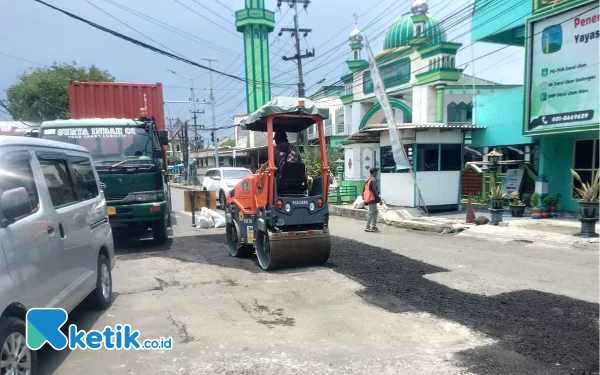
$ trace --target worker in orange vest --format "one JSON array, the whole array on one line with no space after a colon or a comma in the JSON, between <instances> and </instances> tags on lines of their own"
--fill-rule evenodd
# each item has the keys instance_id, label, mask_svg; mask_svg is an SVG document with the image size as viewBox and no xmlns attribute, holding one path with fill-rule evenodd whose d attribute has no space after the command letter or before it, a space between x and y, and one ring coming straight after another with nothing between
<instances>
[{"instance_id":1,"label":"worker in orange vest","mask_svg":"<svg viewBox=\"0 0 600 375\"><path fill-rule=\"evenodd\" d=\"M368 209L367 218L367 222L365 230L367 232L377 232L378 230L377 226L378 212L377 204L382 201L378 193L377 178L378 168L371 168L369 178L365 182L363 190L363 197L364 203Z\"/></svg>"}]
</instances>

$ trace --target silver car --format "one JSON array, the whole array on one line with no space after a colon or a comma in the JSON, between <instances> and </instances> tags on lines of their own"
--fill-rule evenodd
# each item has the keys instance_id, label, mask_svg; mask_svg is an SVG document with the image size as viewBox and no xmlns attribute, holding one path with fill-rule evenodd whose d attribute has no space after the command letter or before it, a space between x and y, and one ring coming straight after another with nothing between
<instances>
[{"instance_id":1,"label":"silver car","mask_svg":"<svg viewBox=\"0 0 600 375\"><path fill-rule=\"evenodd\" d=\"M115 261L112 233L108 220L105 201L96 170L89 153L83 147L28 137L0 137L0 373L30 374L36 372L37 360L36 352L28 349L25 338L25 320L28 309L47 307L64 308L68 313L84 300L100 308L107 308L112 303L112 271Z\"/></svg>"},{"instance_id":2,"label":"silver car","mask_svg":"<svg viewBox=\"0 0 600 375\"><path fill-rule=\"evenodd\" d=\"M203 190L211 191L215 192L220 207L224 208L227 195L243 178L253 173L251 171L245 168L225 167L223 168L216 168L207 170L205 177L203 178L202 185Z\"/></svg>"}]
</instances>

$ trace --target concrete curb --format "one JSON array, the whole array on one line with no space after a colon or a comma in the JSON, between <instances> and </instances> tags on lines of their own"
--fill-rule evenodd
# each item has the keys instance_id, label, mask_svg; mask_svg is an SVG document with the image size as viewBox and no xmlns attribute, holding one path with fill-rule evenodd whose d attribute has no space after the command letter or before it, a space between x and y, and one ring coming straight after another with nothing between
<instances>
[{"instance_id":1,"label":"concrete curb","mask_svg":"<svg viewBox=\"0 0 600 375\"><path fill-rule=\"evenodd\" d=\"M422 221L410 220L383 220L380 217L380 222L382 221L386 224L395 227L414 230L447 234L459 232L466 228L461 227L456 227L449 224L434 223ZM357 209L346 207L342 207L333 205L329 205L329 210L330 214L338 216L362 220L366 220L367 211L363 209Z\"/></svg>"}]
</instances>

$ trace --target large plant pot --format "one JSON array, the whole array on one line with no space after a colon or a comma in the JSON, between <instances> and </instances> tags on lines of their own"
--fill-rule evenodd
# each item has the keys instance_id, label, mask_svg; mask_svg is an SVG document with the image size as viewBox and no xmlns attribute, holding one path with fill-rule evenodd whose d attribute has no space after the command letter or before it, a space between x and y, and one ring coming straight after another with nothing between
<instances>
[{"instance_id":1,"label":"large plant pot","mask_svg":"<svg viewBox=\"0 0 600 375\"><path fill-rule=\"evenodd\" d=\"M503 207L504 202L504 198L491 198L491 208L494 209L502 209Z\"/></svg>"},{"instance_id":2,"label":"large plant pot","mask_svg":"<svg viewBox=\"0 0 600 375\"><path fill-rule=\"evenodd\" d=\"M542 212L541 217L544 218L548 218L549 216L549 211L548 207L542 207Z\"/></svg>"},{"instance_id":3,"label":"large plant pot","mask_svg":"<svg viewBox=\"0 0 600 375\"><path fill-rule=\"evenodd\" d=\"M525 206L523 205L510 205L510 212L512 217L522 217L524 213L525 209Z\"/></svg>"},{"instance_id":4,"label":"large plant pot","mask_svg":"<svg viewBox=\"0 0 600 375\"><path fill-rule=\"evenodd\" d=\"M598 216L598 209L599 203L597 202L585 202L579 201L578 204L580 217L585 219L592 218L597 218Z\"/></svg>"},{"instance_id":5,"label":"large plant pot","mask_svg":"<svg viewBox=\"0 0 600 375\"><path fill-rule=\"evenodd\" d=\"M541 219L542 217L542 209L540 208L532 208L531 210L531 214L533 219Z\"/></svg>"},{"instance_id":6,"label":"large plant pot","mask_svg":"<svg viewBox=\"0 0 600 375\"><path fill-rule=\"evenodd\" d=\"M551 218L555 218L559 216L558 215L556 211L557 211L557 207L555 206L550 206L550 216Z\"/></svg>"}]
</instances>

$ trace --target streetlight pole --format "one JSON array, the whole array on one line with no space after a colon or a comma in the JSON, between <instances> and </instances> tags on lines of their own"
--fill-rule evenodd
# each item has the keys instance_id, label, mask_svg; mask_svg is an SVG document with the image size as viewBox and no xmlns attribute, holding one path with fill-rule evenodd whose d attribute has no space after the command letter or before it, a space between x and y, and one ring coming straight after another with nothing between
<instances>
[{"instance_id":1,"label":"streetlight pole","mask_svg":"<svg viewBox=\"0 0 600 375\"><path fill-rule=\"evenodd\" d=\"M210 92L211 112L212 122L212 126L214 134L214 139L215 161L215 167L218 168L219 166L218 142L217 131L216 127L215 106L215 102L213 86L212 70L209 70ZM207 61L209 65L209 69L212 69L212 62L218 60L210 59L201 59Z\"/></svg>"}]
</instances>

